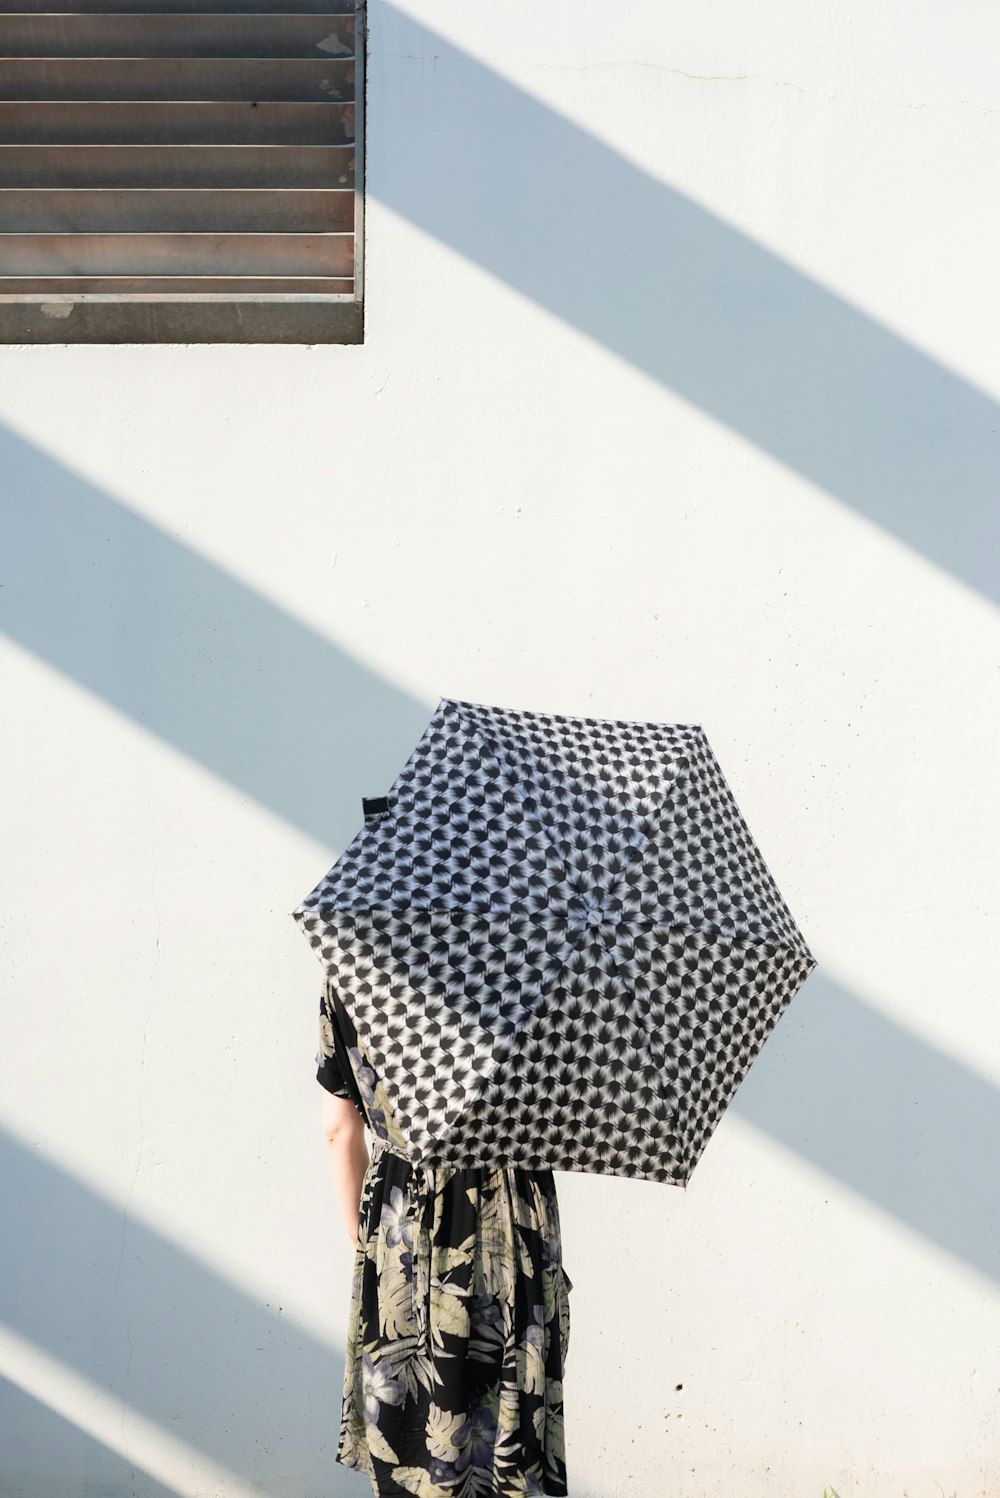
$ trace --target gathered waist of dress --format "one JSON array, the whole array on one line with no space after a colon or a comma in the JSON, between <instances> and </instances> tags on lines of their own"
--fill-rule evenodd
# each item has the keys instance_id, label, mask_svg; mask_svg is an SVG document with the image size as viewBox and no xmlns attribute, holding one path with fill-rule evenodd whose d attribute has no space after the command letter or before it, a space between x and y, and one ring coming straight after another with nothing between
<instances>
[{"instance_id":1,"label":"gathered waist of dress","mask_svg":"<svg viewBox=\"0 0 1000 1498\"><path fill-rule=\"evenodd\" d=\"M380 1136L374 1135L370 1149L370 1154L373 1161L384 1153L393 1154L411 1164L413 1163L407 1155L388 1140Z\"/></svg>"},{"instance_id":2,"label":"gathered waist of dress","mask_svg":"<svg viewBox=\"0 0 1000 1498\"><path fill-rule=\"evenodd\" d=\"M524 1166L516 1164L497 1162L483 1163L471 1166L448 1165L440 1167L431 1166L419 1167L405 1151L383 1136L375 1134L372 1138L370 1148L370 1165L374 1166L383 1155L390 1154L404 1161L411 1166L414 1175L424 1175L428 1181L432 1181L440 1170L447 1177L465 1172L488 1174L496 1172L513 1172L520 1177L536 1176L540 1178L551 1178L552 1170L551 1166Z\"/></svg>"},{"instance_id":3,"label":"gathered waist of dress","mask_svg":"<svg viewBox=\"0 0 1000 1498\"><path fill-rule=\"evenodd\" d=\"M488 1172L505 1167L489 1165L469 1167L449 1165L439 1167L431 1166L417 1166L410 1156L383 1136L375 1135L372 1140L370 1150L371 1164L374 1165L384 1154L391 1154L410 1164L413 1176L423 1175L428 1182L432 1182L441 1172L445 1178L465 1170Z\"/></svg>"}]
</instances>

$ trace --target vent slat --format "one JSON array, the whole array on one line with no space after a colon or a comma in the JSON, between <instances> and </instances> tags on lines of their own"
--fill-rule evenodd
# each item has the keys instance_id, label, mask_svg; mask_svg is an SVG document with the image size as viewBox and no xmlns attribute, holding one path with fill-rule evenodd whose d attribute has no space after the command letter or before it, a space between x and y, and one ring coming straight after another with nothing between
<instances>
[{"instance_id":1,"label":"vent slat","mask_svg":"<svg viewBox=\"0 0 1000 1498\"><path fill-rule=\"evenodd\" d=\"M178 58L87 58L0 58L0 100L200 100L293 100L342 101L354 96L354 63L338 59Z\"/></svg>"},{"instance_id":2,"label":"vent slat","mask_svg":"<svg viewBox=\"0 0 1000 1498\"><path fill-rule=\"evenodd\" d=\"M289 279L278 277L159 277L149 276L132 278L93 276L80 278L54 277L0 277L0 295L144 295L148 296L181 293L186 295L281 294L298 293L332 295L351 295L353 288L352 279L298 277Z\"/></svg>"},{"instance_id":3,"label":"vent slat","mask_svg":"<svg viewBox=\"0 0 1000 1498\"><path fill-rule=\"evenodd\" d=\"M212 187L219 188L352 188L354 184L354 146L154 146L140 145L96 146L0 145L0 188L31 187L49 183L53 187L162 188Z\"/></svg>"},{"instance_id":4,"label":"vent slat","mask_svg":"<svg viewBox=\"0 0 1000 1498\"><path fill-rule=\"evenodd\" d=\"M0 234L0 276L103 275L131 276L152 275L217 276L223 265L231 275L324 276L344 277L353 274L353 234L161 234Z\"/></svg>"},{"instance_id":5,"label":"vent slat","mask_svg":"<svg viewBox=\"0 0 1000 1498\"><path fill-rule=\"evenodd\" d=\"M0 14L70 14L89 15L112 14L207 13L239 17L252 14L281 13L293 14L304 13L337 16L354 15L354 6L347 0L295 0L283 5L271 0L75 0L56 6L49 0L0 0Z\"/></svg>"},{"instance_id":6,"label":"vent slat","mask_svg":"<svg viewBox=\"0 0 1000 1498\"><path fill-rule=\"evenodd\" d=\"M354 59L354 17L269 13L240 17L238 26L233 24L234 17L193 12L186 14L155 14L79 15L60 13L0 14L0 55L11 58L151 58L155 57L248 58L324 57Z\"/></svg>"},{"instance_id":7,"label":"vent slat","mask_svg":"<svg viewBox=\"0 0 1000 1498\"><path fill-rule=\"evenodd\" d=\"M206 233L349 233L353 225L354 194L347 190L305 189L102 189L98 188L62 189L0 189L0 234L76 234L189 232Z\"/></svg>"},{"instance_id":8,"label":"vent slat","mask_svg":"<svg viewBox=\"0 0 1000 1498\"><path fill-rule=\"evenodd\" d=\"M355 136L355 103L334 103L267 101L261 103L197 101L182 105L161 101L137 102L18 101L0 103L0 142L30 144L177 144L270 145L354 143Z\"/></svg>"}]
</instances>

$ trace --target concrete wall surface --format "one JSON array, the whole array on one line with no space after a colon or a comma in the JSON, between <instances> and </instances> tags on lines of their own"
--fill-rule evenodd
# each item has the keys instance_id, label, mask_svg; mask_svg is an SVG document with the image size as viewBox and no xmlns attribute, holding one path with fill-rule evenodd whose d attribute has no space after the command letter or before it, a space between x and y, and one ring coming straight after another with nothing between
<instances>
[{"instance_id":1,"label":"concrete wall surface","mask_svg":"<svg viewBox=\"0 0 1000 1498\"><path fill-rule=\"evenodd\" d=\"M701 723L818 964L742 1084L687 1188L561 1171L558 1180L573 1326L565 1395L571 1498L966 1498L1000 1498L1000 1009L997 1004L1000 391L997 315L1000 12L984 0L778 3L371 1L367 107L366 340L362 346L13 346L0 349L3 1007L0 1491L11 1498L332 1498L369 1491L366 1479L335 1464L351 1250L330 1185L314 1071L320 969L289 914L361 825L361 798L386 789L442 696L542 711Z\"/></svg>"}]
</instances>

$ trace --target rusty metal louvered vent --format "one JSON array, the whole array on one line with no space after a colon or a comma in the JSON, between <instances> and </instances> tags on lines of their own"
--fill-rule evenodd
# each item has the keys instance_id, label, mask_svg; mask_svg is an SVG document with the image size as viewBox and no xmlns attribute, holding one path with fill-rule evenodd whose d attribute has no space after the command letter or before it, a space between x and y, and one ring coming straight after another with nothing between
<instances>
[{"instance_id":1,"label":"rusty metal louvered vent","mask_svg":"<svg viewBox=\"0 0 1000 1498\"><path fill-rule=\"evenodd\" d=\"M363 336L362 273L364 7L351 0L233 0L109 0L70 0L58 10L40 0L0 0L0 342L360 342Z\"/></svg>"}]
</instances>

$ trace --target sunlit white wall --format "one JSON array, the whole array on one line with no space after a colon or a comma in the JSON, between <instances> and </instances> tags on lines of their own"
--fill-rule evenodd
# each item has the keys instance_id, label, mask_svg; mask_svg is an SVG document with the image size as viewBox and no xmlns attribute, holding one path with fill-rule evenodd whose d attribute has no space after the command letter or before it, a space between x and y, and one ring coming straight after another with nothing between
<instances>
[{"instance_id":1,"label":"sunlit white wall","mask_svg":"<svg viewBox=\"0 0 1000 1498\"><path fill-rule=\"evenodd\" d=\"M3 1141L0 1491L21 1498L351 1494L367 1481L335 1465L351 1249L329 1186L313 1063L320 970L289 914L361 824L361 797L386 789L441 695L548 711L701 723L819 964L752 1069L685 1191L619 1179L560 1174L565 1261L574 1282L566 1409L572 1498L941 1498L1000 1494L997 923L998 437L995 168L1000 142L997 13L984 3L780 6L559 3L373 2L368 75L367 336L364 347L54 347L0 349L4 555Z\"/></svg>"}]
</instances>

